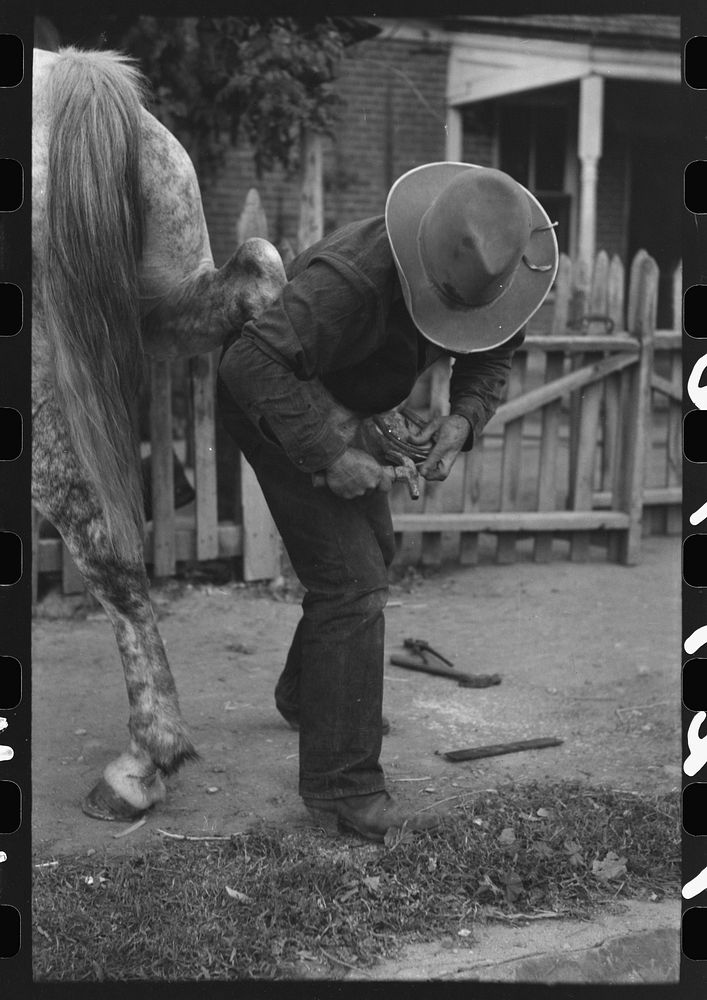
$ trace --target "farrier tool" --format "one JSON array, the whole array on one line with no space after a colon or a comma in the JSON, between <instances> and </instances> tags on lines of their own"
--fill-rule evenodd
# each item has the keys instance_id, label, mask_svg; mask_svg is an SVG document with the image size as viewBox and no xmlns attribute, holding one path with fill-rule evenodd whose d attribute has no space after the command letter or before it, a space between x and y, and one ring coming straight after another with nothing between
<instances>
[{"instance_id":1,"label":"farrier tool","mask_svg":"<svg viewBox=\"0 0 707 1000\"><path fill-rule=\"evenodd\" d=\"M427 659L426 654L428 653L440 660L451 668L454 668L454 664L440 653L431 647L427 641L423 639L407 638L403 640L403 646L424 659Z\"/></svg>"},{"instance_id":2,"label":"farrier tool","mask_svg":"<svg viewBox=\"0 0 707 1000\"><path fill-rule=\"evenodd\" d=\"M528 750L559 746L564 742L561 738L553 737L549 738L539 738L510 742L503 744L490 745L445 752L442 756L451 761L462 761L478 759Z\"/></svg>"},{"instance_id":3,"label":"farrier tool","mask_svg":"<svg viewBox=\"0 0 707 1000\"><path fill-rule=\"evenodd\" d=\"M418 465L422 463L429 454L433 446L432 442L418 444L410 439L410 434L425 429L425 421L413 411L403 407L362 419L337 404L332 411L335 425L349 445L363 450L374 457L382 466L386 474L395 482L406 481L411 500L417 500L420 496ZM326 485L325 473L317 472L312 475L313 486L318 487Z\"/></svg>"},{"instance_id":4,"label":"farrier tool","mask_svg":"<svg viewBox=\"0 0 707 1000\"><path fill-rule=\"evenodd\" d=\"M384 465L383 469L390 477L394 482L403 481L407 483L409 494L411 499L419 499L420 494L419 487L419 473L413 461L406 456L399 455L401 465ZM326 478L324 473L313 473L312 478L314 487L321 487L326 485Z\"/></svg>"},{"instance_id":5,"label":"farrier tool","mask_svg":"<svg viewBox=\"0 0 707 1000\"><path fill-rule=\"evenodd\" d=\"M413 461L409 457L400 455L400 465L388 466L383 467L386 473L389 474L394 481L403 481L407 483L410 498L414 500L419 499L420 495L419 484L419 472Z\"/></svg>"},{"instance_id":6,"label":"farrier tool","mask_svg":"<svg viewBox=\"0 0 707 1000\"><path fill-rule=\"evenodd\" d=\"M501 677L497 674L467 674L455 669L453 663L432 648L426 640L408 638L403 641L404 648L410 650L412 655L407 656L394 654L390 658L391 664L418 671L455 679L463 687L473 687L477 688L493 686L501 683Z\"/></svg>"}]
</instances>

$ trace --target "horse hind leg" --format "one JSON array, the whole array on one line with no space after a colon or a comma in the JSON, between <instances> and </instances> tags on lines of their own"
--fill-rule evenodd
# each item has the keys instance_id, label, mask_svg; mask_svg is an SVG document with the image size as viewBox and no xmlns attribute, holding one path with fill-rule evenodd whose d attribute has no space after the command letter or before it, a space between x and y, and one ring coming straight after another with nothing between
<instances>
[{"instance_id":1,"label":"horse hind leg","mask_svg":"<svg viewBox=\"0 0 707 1000\"><path fill-rule=\"evenodd\" d=\"M85 799L82 807L87 814L104 819L125 819L135 817L166 796L162 776L175 772L185 761L198 757L180 713L176 689L152 609L138 530L136 526L134 559L117 558L109 545L105 522L92 488L85 479L61 429L61 419L56 412L34 423L33 498L35 505L58 528L87 586L104 608L112 624L122 662L129 702L129 745L126 751L107 765L100 780Z\"/></svg>"},{"instance_id":2,"label":"horse hind leg","mask_svg":"<svg viewBox=\"0 0 707 1000\"><path fill-rule=\"evenodd\" d=\"M95 513L78 528L62 531L66 544L89 589L103 606L112 624L123 667L129 703L129 745L126 751L107 765L101 778L82 803L84 811L99 819L123 819L139 815L156 802L165 799L165 789L161 777L177 771L184 762L198 757L180 713L176 689L150 602L146 572L142 563L125 564L115 559L106 549L104 528L100 516Z\"/></svg>"},{"instance_id":3,"label":"horse hind leg","mask_svg":"<svg viewBox=\"0 0 707 1000\"><path fill-rule=\"evenodd\" d=\"M103 819L128 818L139 815L156 802L164 799L166 794L161 775L173 774L186 761L198 757L181 716L175 686L149 597L144 565L120 566L92 546L88 550L66 539L67 545L90 589L104 607L113 625L124 671L129 704L129 724L130 742L127 751L108 764L101 778L84 800L82 807L87 814Z\"/></svg>"}]
</instances>

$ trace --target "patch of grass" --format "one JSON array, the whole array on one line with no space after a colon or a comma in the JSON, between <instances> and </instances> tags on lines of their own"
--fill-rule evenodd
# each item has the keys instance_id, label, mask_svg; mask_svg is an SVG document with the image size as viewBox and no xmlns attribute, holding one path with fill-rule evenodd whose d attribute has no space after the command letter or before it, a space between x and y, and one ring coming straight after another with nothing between
<instances>
[{"instance_id":1,"label":"patch of grass","mask_svg":"<svg viewBox=\"0 0 707 1000\"><path fill-rule=\"evenodd\" d=\"M620 898L680 897L680 829L678 794L644 796L572 783L544 785L535 782L482 792L456 802L442 831L412 838L398 835L384 845L368 845L355 838L331 839L315 829L289 833L273 828L254 829L223 842L166 841L125 858L62 857L56 866L35 868L34 903L34 977L41 980L204 979L295 979L318 973L333 978L353 968L365 969L409 942L450 938L456 943L473 940L474 923L492 920L519 921L544 915L582 918Z\"/></svg>"}]
</instances>

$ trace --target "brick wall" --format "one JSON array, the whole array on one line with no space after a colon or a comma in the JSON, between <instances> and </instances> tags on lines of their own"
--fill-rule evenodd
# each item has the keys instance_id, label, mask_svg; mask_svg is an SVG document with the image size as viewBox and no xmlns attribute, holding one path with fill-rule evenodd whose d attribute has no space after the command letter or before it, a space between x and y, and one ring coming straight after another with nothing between
<instances>
[{"instance_id":1,"label":"brick wall","mask_svg":"<svg viewBox=\"0 0 707 1000\"><path fill-rule=\"evenodd\" d=\"M389 38L361 42L346 51L336 88L344 102L334 136L324 141L324 207L326 232L350 221L382 212L389 187L400 174L421 163L445 158L445 94L448 52L447 43L422 43ZM284 236L295 245L299 210L299 173L288 176L281 168L257 179L248 145L242 141L228 153L226 166L217 180L204 188L204 206L216 263L221 264L235 248L237 220L249 187L259 190L269 222L269 238L277 244ZM614 123L613 101L607 103L607 125L598 179L597 248L627 258L626 222L627 200L625 135L620 122ZM494 102L470 106L463 114L463 160L483 165L494 165Z\"/></svg>"},{"instance_id":2,"label":"brick wall","mask_svg":"<svg viewBox=\"0 0 707 1000\"><path fill-rule=\"evenodd\" d=\"M325 202L326 227L330 229L354 220L382 212L389 188L397 177L408 170L423 163L444 159L446 138L445 101L448 47L445 43L432 45L388 39L371 41L357 45L346 55L339 82L339 92L346 103L346 110L328 153L325 166L326 197Z\"/></svg>"},{"instance_id":3,"label":"brick wall","mask_svg":"<svg viewBox=\"0 0 707 1000\"><path fill-rule=\"evenodd\" d=\"M389 187L399 175L419 164L444 159L446 137L444 116L448 45L376 39L356 45L346 52L336 89L345 103L333 138L325 140L324 161L324 198L325 232L349 222L382 212ZM269 238L277 243L284 237L295 243L299 208L299 175L289 177L280 169L257 179L247 144L241 143L228 154L224 171L203 192L204 207L216 263L220 265L234 249L236 225L248 188L255 186L259 190L269 222Z\"/></svg>"}]
</instances>

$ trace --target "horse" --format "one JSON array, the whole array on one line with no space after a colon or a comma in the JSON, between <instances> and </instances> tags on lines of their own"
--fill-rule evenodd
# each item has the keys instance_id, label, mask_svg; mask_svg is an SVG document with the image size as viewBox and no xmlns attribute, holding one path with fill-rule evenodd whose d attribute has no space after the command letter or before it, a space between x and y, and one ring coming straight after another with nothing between
<instances>
[{"instance_id":1,"label":"horse","mask_svg":"<svg viewBox=\"0 0 707 1000\"><path fill-rule=\"evenodd\" d=\"M32 503L59 531L89 590L102 605L113 627L125 677L129 705L128 748L108 764L81 804L85 814L105 820L132 820L166 797L164 778L198 756L180 711L177 693L151 603L143 552L143 515L134 409L145 359L195 355L219 348L227 334L240 328L277 298L286 280L279 252L264 239L247 239L220 269L214 266L195 169L182 144L145 108L147 85L132 60L120 53L67 48L54 52L35 50L33 83L32 182L33 321L32 338Z\"/></svg>"}]
</instances>

